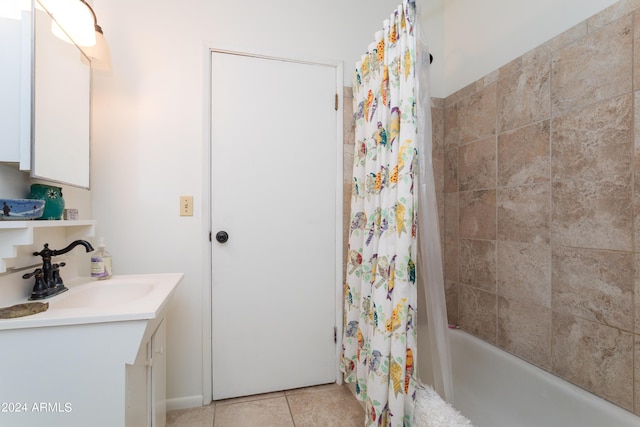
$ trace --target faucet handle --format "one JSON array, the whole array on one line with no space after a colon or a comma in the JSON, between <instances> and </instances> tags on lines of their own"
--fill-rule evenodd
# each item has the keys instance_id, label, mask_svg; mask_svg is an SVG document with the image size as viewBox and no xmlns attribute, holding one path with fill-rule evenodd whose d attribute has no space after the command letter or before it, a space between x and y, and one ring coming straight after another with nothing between
<instances>
[{"instance_id":1,"label":"faucet handle","mask_svg":"<svg viewBox=\"0 0 640 427\"><path fill-rule=\"evenodd\" d=\"M36 280L38 277L41 278L43 277L43 270L40 268L38 268L33 271L33 272L25 274L21 277L24 279L28 279L32 277L36 276Z\"/></svg>"},{"instance_id":2,"label":"faucet handle","mask_svg":"<svg viewBox=\"0 0 640 427\"><path fill-rule=\"evenodd\" d=\"M47 286L45 283L43 270L40 268L36 268L33 272L22 275L23 279L28 279L35 276L35 284L33 288L33 294L39 294L47 291Z\"/></svg>"},{"instance_id":3,"label":"faucet handle","mask_svg":"<svg viewBox=\"0 0 640 427\"><path fill-rule=\"evenodd\" d=\"M67 264L64 262L60 262L62 263L57 263L52 265L52 280L55 286L59 286L63 285L63 281L60 275L59 269L65 266Z\"/></svg>"}]
</instances>

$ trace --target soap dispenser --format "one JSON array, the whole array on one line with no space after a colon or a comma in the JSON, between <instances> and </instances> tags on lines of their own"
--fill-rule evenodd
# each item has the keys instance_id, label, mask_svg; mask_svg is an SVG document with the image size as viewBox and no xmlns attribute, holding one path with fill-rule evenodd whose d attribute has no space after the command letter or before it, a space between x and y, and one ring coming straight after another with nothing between
<instances>
[{"instance_id":1,"label":"soap dispenser","mask_svg":"<svg viewBox=\"0 0 640 427\"><path fill-rule=\"evenodd\" d=\"M104 243L104 239L100 237L100 242L98 246L98 250L91 256L91 278L98 280L104 280L110 278L112 275L112 258L110 253L106 250L106 246Z\"/></svg>"}]
</instances>

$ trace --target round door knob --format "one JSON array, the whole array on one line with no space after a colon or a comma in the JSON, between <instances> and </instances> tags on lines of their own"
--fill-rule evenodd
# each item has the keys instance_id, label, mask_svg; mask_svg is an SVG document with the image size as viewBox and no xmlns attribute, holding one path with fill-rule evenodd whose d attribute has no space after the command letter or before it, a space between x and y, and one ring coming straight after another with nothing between
<instances>
[{"instance_id":1,"label":"round door knob","mask_svg":"<svg viewBox=\"0 0 640 427\"><path fill-rule=\"evenodd\" d=\"M217 242L222 243L223 243L227 242L229 237L227 232L223 231L219 231L216 235L215 237Z\"/></svg>"}]
</instances>

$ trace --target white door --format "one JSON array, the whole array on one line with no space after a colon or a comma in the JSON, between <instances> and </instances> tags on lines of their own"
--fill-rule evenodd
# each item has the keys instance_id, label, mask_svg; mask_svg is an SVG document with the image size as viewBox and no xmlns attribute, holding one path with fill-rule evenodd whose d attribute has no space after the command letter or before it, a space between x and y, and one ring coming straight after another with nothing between
<instances>
[{"instance_id":1,"label":"white door","mask_svg":"<svg viewBox=\"0 0 640 427\"><path fill-rule=\"evenodd\" d=\"M333 382L337 376L334 338L336 287L337 241L336 237L337 167L336 68L322 65L216 52L212 55L212 146L211 150L212 184L212 322L213 400ZM229 234L226 243L217 242L215 236L220 230Z\"/></svg>"}]
</instances>

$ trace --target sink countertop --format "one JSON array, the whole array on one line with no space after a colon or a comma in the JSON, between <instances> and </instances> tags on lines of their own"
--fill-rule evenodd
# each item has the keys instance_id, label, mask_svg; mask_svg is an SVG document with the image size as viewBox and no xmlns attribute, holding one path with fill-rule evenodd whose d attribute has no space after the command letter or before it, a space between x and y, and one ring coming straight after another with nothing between
<instances>
[{"instance_id":1,"label":"sink countertop","mask_svg":"<svg viewBox=\"0 0 640 427\"><path fill-rule=\"evenodd\" d=\"M41 300L37 302L50 303L47 311L24 317L9 319L0 319L0 330L4 330L85 324L121 321L152 319L157 317L175 291L177 284L183 279L183 273L163 274L116 275L106 280L93 280L87 277L83 277L73 280L65 281L68 291L48 299ZM110 288L113 292L113 299L110 294ZM86 305L82 304L86 299Z\"/></svg>"}]
</instances>

